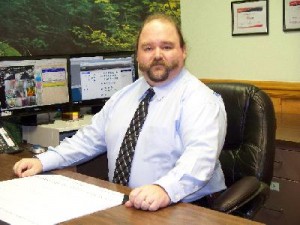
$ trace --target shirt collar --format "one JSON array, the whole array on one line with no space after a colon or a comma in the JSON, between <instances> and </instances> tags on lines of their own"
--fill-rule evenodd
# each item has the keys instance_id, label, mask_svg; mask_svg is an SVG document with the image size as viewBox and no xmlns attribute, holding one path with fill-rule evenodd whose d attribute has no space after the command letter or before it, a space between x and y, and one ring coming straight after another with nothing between
<instances>
[{"instance_id":1,"label":"shirt collar","mask_svg":"<svg viewBox=\"0 0 300 225\"><path fill-rule=\"evenodd\" d=\"M172 80L165 84L160 86L153 87L153 89L155 93L154 97L151 99L157 99L159 101L163 99L173 88L182 78L184 75L186 70L184 67L177 76L172 79ZM146 85L145 89L143 93L145 93L148 88L150 88L150 86L145 80Z\"/></svg>"},{"instance_id":2,"label":"shirt collar","mask_svg":"<svg viewBox=\"0 0 300 225\"><path fill-rule=\"evenodd\" d=\"M153 87L155 94L151 100L156 99L159 101L163 99L171 90L178 82L180 82L186 73L188 71L184 68L183 68L176 77L175 76L172 80L165 84L160 86ZM144 96L147 90L152 87L146 82L146 81L143 76L139 99L141 100Z\"/></svg>"}]
</instances>

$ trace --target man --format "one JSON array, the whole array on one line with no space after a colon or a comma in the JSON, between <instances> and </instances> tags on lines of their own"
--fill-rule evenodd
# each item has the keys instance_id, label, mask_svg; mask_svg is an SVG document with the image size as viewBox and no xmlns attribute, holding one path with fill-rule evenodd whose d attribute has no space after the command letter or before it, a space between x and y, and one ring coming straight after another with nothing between
<instances>
[{"instance_id":1,"label":"man","mask_svg":"<svg viewBox=\"0 0 300 225\"><path fill-rule=\"evenodd\" d=\"M94 116L91 124L80 130L72 138L66 139L56 148L49 147L47 152L39 155L34 159L23 159L15 164L14 171L19 177L29 176L45 171L79 164L107 151L109 174L109 180L112 181L121 144L128 126L139 103L149 87L153 88L155 94L151 99L146 120L138 138L131 167L128 186L132 188L129 199L125 204L128 207L134 207L138 209L154 211L180 201L191 202L211 194L225 189L224 178L218 158L224 142L226 130L226 114L223 102L220 96L216 94L187 71L184 67L184 62L186 58L186 47L180 30L172 18L158 14L147 18L142 27L137 40L137 60L139 69L143 76L131 85L127 86L110 98L101 111Z\"/></svg>"}]
</instances>

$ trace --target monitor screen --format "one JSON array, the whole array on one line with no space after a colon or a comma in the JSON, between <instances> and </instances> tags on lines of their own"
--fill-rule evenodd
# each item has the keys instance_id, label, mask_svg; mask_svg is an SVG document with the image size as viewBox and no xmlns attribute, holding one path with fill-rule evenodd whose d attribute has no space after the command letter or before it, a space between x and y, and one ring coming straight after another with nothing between
<instances>
[{"instance_id":1,"label":"monitor screen","mask_svg":"<svg viewBox=\"0 0 300 225\"><path fill-rule=\"evenodd\" d=\"M69 99L68 68L68 58L59 57L27 59L20 57L22 58L6 58L0 60L0 96L1 116L12 116L26 114L35 114L41 112L46 112L62 105L63 104L69 104L70 98Z\"/></svg>"},{"instance_id":2,"label":"monitor screen","mask_svg":"<svg viewBox=\"0 0 300 225\"><path fill-rule=\"evenodd\" d=\"M75 56L70 57L71 90L71 97L73 104L90 106L97 105L103 105L104 102L119 90L135 81L137 77L136 70L135 56L133 52L121 53L104 54L75 57Z\"/></svg>"}]
</instances>

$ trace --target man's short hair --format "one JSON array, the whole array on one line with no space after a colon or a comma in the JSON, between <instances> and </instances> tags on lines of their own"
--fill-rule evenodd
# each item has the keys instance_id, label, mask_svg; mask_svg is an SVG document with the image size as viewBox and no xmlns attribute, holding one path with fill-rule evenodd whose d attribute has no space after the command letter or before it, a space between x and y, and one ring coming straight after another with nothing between
<instances>
[{"instance_id":1,"label":"man's short hair","mask_svg":"<svg viewBox=\"0 0 300 225\"><path fill-rule=\"evenodd\" d=\"M138 50L138 46L141 33L146 24L154 20L158 20L168 22L174 26L178 35L179 39L180 47L183 48L185 47L185 43L180 26L177 20L173 17L165 14L159 13L154 13L156 14L152 14L147 17L146 18L143 23L138 34L136 44L136 50Z\"/></svg>"}]
</instances>

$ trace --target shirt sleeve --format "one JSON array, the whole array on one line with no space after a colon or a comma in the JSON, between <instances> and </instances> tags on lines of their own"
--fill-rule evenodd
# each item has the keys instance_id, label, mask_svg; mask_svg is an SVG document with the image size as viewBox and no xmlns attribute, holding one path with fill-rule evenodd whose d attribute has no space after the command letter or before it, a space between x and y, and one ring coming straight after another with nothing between
<instances>
[{"instance_id":1,"label":"shirt sleeve","mask_svg":"<svg viewBox=\"0 0 300 225\"><path fill-rule=\"evenodd\" d=\"M179 131L184 146L183 153L177 161L174 168L166 175L158 180L154 183L162 187L163 187L170 197L172 202L175 203L181 200L197 191L201 191L214 175L218 166L218 158L224 143L227 125L225 109L221 97L213 96L214 101L210 101L204 102L198 101L192 97L183 107Z\"/></svg>"}]
</instances>

